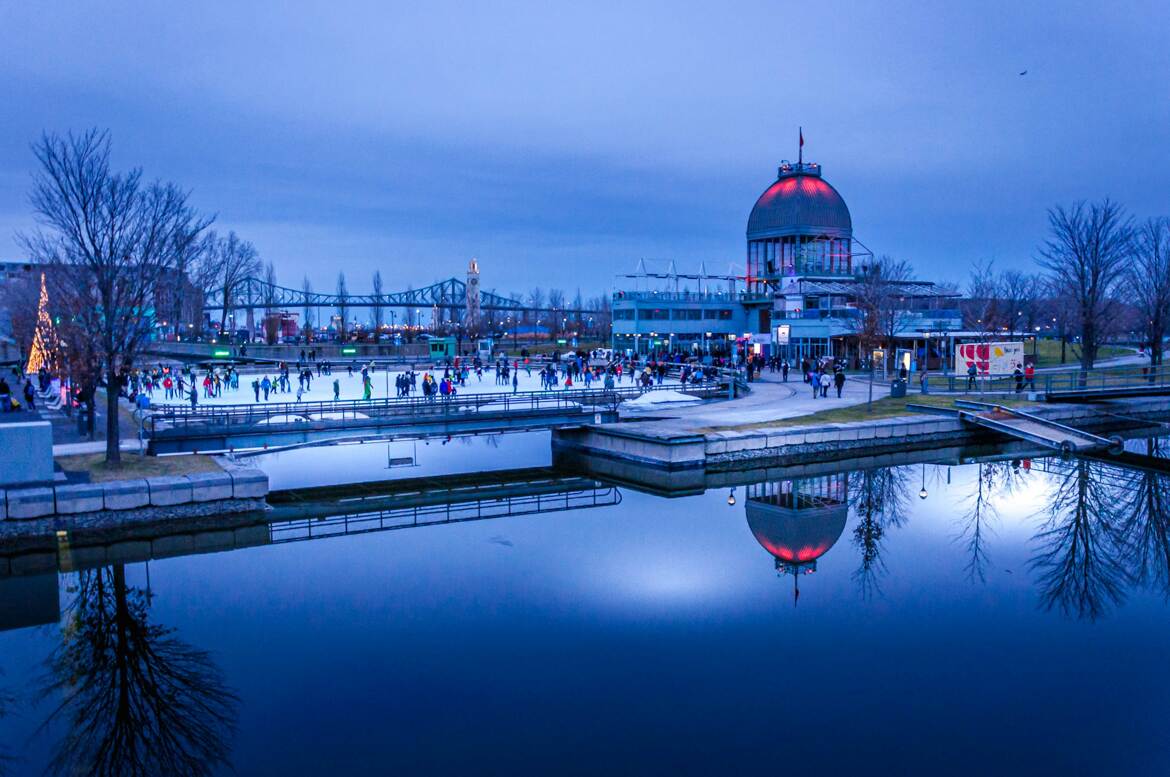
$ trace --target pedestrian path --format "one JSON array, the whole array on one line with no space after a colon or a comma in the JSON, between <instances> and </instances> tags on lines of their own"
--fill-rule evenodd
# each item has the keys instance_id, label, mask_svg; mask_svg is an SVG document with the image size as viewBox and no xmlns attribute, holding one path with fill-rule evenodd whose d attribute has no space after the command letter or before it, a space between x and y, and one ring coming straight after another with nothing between
<instances>
[{"instance_id":1,"label":"pedestrian path","mask_svg":"<svg viewBox=\"0 0 1170 777\"><path fill-rule=\"evenodd\" d=\"M801 381L795 373L790 373L789 382L783 382L778 374L764 373L763 377L751 383L752 393L738 399L707 402L700 405L671 407L657 406L643 412L629 412L623 407L622 418L636 419L640 416L660 417L668 415L678 423L671 428L696 429L717 426L760 423L797 417L832 409L857 405L866 402L869 396L869 386L865 381L852 378L847 379L840 398L836 397L836 389L830 386L827 398L813 397L812 387ZM888 385L874 384L873 397L876 401L888 394Z\"/></svg>"}]
</instances>

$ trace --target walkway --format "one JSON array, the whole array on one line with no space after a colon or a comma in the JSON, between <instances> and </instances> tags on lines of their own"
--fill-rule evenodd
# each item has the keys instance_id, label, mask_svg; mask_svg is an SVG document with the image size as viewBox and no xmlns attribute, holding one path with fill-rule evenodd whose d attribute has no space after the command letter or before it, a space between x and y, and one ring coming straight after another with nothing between
<instances>
[{"instance_id":1,"label":"walkway","mask_svg":"<svg viewBox=\"0 0 1170 777\"><path fill-rule=\"evenodd\" d=\"M765 372L761 379L751 383L752 391L748 396L733 400L723 400L691 405L660 406L643 411L630 412L623 407L620 412L624 419L635 419L640 417L671 418L670 428L673 433L712 427L739 424L756 424L808 415L817 412L862 404L868 400L868 382L851 377L846 381L842 398L837 398L835 388L830 386L828 398L813 398L811 387L792 372L788 383L782 382L779 375ZM875 401L889 395L889 386L875 381L873 396Z\"/></svg>"}]
</instances>

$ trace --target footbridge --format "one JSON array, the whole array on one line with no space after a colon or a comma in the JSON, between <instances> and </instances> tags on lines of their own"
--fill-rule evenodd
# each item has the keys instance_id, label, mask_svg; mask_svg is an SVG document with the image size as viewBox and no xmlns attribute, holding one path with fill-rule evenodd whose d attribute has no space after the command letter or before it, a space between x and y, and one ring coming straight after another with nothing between
<instances>
[{"instance_id":1,"label":"footbridge","mask_svg":"<svg viewBox=\"0 0 1170 777\"><path fill-rule=\"evenodd\" d=\"M1087 402L1121 398L1170 395L1170 367L1160 367L1106 368L1090 371L1062 372L1045 374L1037 388L1038 397L1050 402Z\"/></svg>"},{"instance_id":2,"label":"footbridge","mask_svg":"<svg viewBox=\"0 0 1170 777\"><path fill-rule=\"evenodd\" d=\"M330 440L381 439L550 429L617 421L619 404L647 392L665 389L679 390L699 398L727 397L728 387L714 380L686 386L666 385L640 389L633 386L604 389L572 389L536 392L459 394L454 397L411 397L339 401L188 406L161 406L143 419L141 432L150 454L209 452L293 445Z\"/></svg>"},{"instance_id":3,"label":"footbridge","mask_svg":"<svg viewBox=\"0 0 1170 777\"><path fill-rule=\"evenodd\" d=\"M1116 446L1115 441L1021 410L997 404L955 399L953 408L943 408L929 405L907 404L907 409L916 412L946 415L958 418L966 424L992 430L1013 438L1067 454L1083 454L1096 451L1102 451Z\"/></svg>"}]
</instances>

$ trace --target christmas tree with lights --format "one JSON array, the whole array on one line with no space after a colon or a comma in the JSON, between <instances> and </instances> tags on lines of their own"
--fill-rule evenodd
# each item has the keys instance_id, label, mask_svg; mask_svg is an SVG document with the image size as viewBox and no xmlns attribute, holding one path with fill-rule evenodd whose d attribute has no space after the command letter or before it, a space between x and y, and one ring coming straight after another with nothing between
<instances>
[{"instance_id":1,"label":"christmas tree with lights","mask_svg":"<svg viewBox=\"0 0 1170 777\"><path fill-rule=\"evenodd\" d=\"M57 348L56 336L48 310L48 297L45 276L42 272L36 325L28 362L25 372L29 374L36 374L42 368L51 369Z\"/></svg>"}]
</instances>

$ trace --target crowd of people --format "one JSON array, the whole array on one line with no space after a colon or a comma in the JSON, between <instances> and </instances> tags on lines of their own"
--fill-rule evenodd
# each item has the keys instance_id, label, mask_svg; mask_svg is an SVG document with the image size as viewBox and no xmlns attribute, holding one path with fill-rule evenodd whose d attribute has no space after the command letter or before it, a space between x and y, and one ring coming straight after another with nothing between
<instances>
[{"instance_id":1,"label":"crowd of people","mask_svg":"<svg viewBox=\"0 0 1170 777\"><path fill-rule=\"evenodd\" d=\"M34 387L31 376L26 375L18 366L12 366L11 373L12 383L9 382L8 377L0 376L0 412L14 412L26 409L31 411L36 409L36 398L38 391ZM41 391L45 391L49 385L50 377L47 371L42 369L36 377Z\"/></svg>"}]
</instances>

